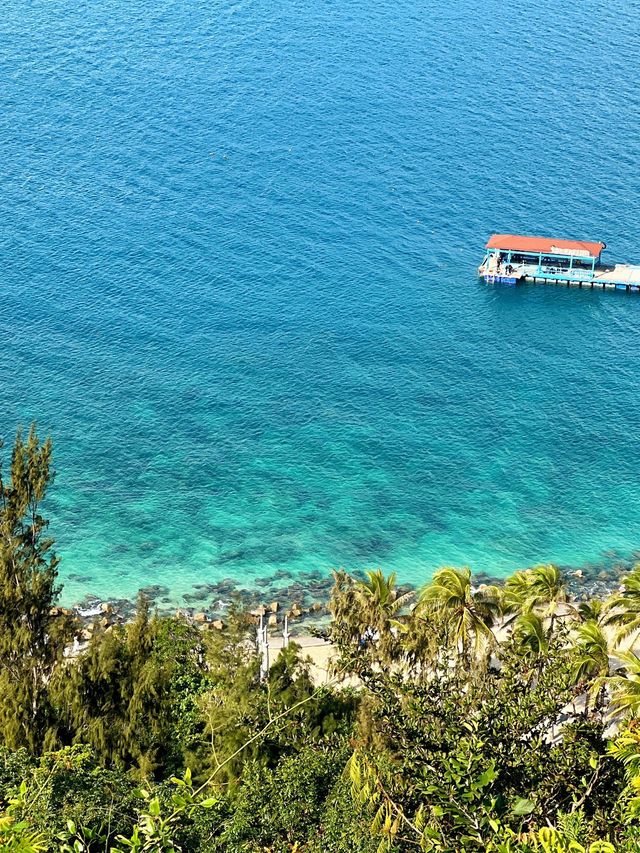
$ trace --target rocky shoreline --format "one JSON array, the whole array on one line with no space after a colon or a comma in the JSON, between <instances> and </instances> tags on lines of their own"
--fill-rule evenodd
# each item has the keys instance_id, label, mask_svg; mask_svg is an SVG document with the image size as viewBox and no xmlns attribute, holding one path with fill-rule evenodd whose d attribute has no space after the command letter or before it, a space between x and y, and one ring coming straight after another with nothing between
<instances>
[{"instance_id":1,"label":"rocky shoreline","mask_svg":"<svg viewBox=\"0 0 640 853\"><path fill-rule=\"evenodd\" d=\"M161 585L149 585L138 590L148 599L151 607L163 615L178 614L196 623L222 629L230 608L234 606L250 613L257 620L265 618L271 630L276 631L282 627L285 615L289 618L291 631L295 633L297 628L307 633L312 625L320 625L329 619L328 603L333 583L332 575L316 571L294 576L284 570L268 578L258 579L253 587L245 587L229 577L216 582L194 584L192 592L183 595L184 606L171 598L169 588ZM135 615L136 601L124 598L104 599L90 595L66 611L75 614L85 627L97 621L107 623L128 621Z\"/></svg>"},{"instance_id":2,"label":"rocky shoreline","mask_svg":"<svg viewBox=\"0 0 640 853\"><path fill-rule=\"evenodd\" d=\"M285 615L289 618L290 629L294 634L307 633L326 624L329 619L328 603L333 583L333 574L318 570L296 575L286 570L281 570L270 576L256 579L251 587L244 586L230 577L214 582L194 584L192 591L183 595L183 604L172 599L168 587L160 585L149 585L140 589L154 609L164 615L177 613L196 623L222 629L230 607L234 605L252 614L256 620L263 616L273 632L281 631ZM613 552L596 564L587 564L580 568L562 567L572 596L577 600L605 597L620 584L621 577L640 561L640 551L624 557ZM75 615L85 627L98 621L106 625L130 620L135 613L136 600L117 598L105 600L89 594L84 600L64 610ZM499 584L503 581L485 573L476 573L473 578L476 584ZM417 588L405 583L400 589L404 592ZM354 576L365 577L363 572L352 572Z\"/></svg>"}]
</instances>

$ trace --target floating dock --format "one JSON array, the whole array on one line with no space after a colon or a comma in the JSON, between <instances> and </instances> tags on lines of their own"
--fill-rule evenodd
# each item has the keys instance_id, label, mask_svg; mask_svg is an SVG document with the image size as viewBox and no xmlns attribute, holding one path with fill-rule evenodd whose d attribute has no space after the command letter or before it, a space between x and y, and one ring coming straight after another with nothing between
<instances>
[{"instance_id":1,"label":"floating dock","mask_svg":"<svg viewBox=\"0 0 640 853\"><path fill-rule=\"evenodd\" d=\"M607 243L591 241L576 241L506 234L493 234L487 243L485 256L477 272L488 283L516 284L522 281L589 288L598 288L640 293L640 266L625 264L608 264L600 259Z\"/></svg>"}]
</instances>

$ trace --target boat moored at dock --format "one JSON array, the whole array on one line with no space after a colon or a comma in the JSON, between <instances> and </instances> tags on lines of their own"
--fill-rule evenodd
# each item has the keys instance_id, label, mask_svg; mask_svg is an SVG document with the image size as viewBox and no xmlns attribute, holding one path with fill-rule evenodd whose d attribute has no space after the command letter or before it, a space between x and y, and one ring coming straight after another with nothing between
<instances>
[{"instance_id":1,"label":"boat moored at dock","mask_svg":"<svg viewBox=\"0 0 640 853\"><path fill-rule=\"evenodd\" d=\"M625 264L608 264L602 261L602 255L607 243L595 241L581 241L536 237L508 234L493 234L487 242L485 255L477 273L488 283L516 284L525 281L583 287L598 287L636 292L640 292L640 266Z\"/></svg>"}]
</instances>

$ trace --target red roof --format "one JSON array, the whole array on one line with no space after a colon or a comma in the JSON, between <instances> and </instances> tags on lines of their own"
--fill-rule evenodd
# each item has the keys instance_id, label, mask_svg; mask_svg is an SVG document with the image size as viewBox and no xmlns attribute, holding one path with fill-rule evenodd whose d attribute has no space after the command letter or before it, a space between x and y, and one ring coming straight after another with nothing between
<instances>
[{"instance_id":1,"label":"red roof","mask_svg":"<svg viewBox=\"0 0 640 853\"><path fill-rule=\"evenodd\" d=\"M485 248L528 253L540 253L554 255L575 255L593 257L598 257L606 247L606 243L589 241L576 241L506 234L495 234L490 237Z\"/></svg>"}]
</instances>

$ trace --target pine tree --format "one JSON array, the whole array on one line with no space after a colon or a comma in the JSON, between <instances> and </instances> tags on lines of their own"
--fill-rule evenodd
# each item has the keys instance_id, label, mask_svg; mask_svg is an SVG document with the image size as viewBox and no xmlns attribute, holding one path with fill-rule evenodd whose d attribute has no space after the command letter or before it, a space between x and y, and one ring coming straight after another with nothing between
<instances>
[{"instance_id":1,"label":"pine tree","mask_svg":"<svg viewBox=\"0 0 640 853\"><path fill-rule=\"evenodd\" d=\"M56 585L58 560L53 550L54 541L46 535L48 522L41 514L41 504L53 477L51 465L52 447L50 438L41 443L33 424L25 441L21 429L17 433L11 460L10 479L6 481L0 466L0 741L12 749L24 746L35 752L51 742L53 729L47 686L56 664L61 660L70 630L69 620L57 616L53 608L61 589Z\"/></svg>"},{"instance_id":2,"label":"pine tree","mask_svg":"<svg viewBox=\"0 0 640 853\"><path fill-rule=\"evenodd\" d=\"M140 778L150 777L157 769L163 770L172 724L171 716L173 697L170 691L170 681L176 664L170 659L164 660L158 651L158 640L162 622L156 617L150 617L148 599L139 594L136 617L130 624L103 628L96 623L88 646L77 658L58 670L51 686L52 695L65 731L64 736L66 740L90 745L101 762L108 766L124 769L135 767Z\"/></svg>"}]
</instances>

